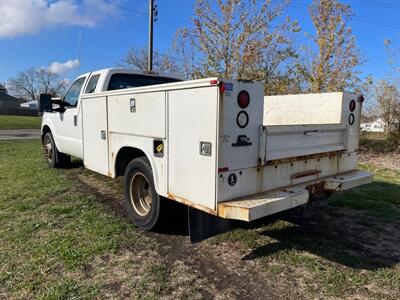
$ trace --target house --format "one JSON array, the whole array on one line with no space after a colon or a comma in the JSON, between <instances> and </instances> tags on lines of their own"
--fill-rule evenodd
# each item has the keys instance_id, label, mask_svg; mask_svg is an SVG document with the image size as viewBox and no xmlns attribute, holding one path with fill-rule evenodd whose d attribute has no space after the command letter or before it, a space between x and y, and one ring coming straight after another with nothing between
<instances>
[{"instance_id":1,"label":"house","mask_svg":"<svg viewBox=\"0 0 400 300\"><path fill-rule=\"evenodd\" d=\"M38 111L34 109L30 109L21 107L20 104L26 101L23 100L15 97L14 97L8 94L7 95L7 91L0 83L0 115L25 115L36 116L38 115Z\"/></svg>"},{"instance_id":2,"label":"house","mask_svg":"<svg viewBox=\"0 0 400 300\"><path fill-rule=\"evenodd\" d=\"M16 111L20 109L20 104L24 101L7 94L5 89L0 89L0 114L15 114Z\"/></svg>"},{"instance_id":3,"label":"house","mask_svg":"<svg viewBox=\"0 0 400 300\"><path fill-rule=\"evenodd\" d=\"M383 118L378 118L369 122L363 123L360 124L361 131L372 132L385 132L386 123L381 119Z\"/></svg>"}]
</instances>

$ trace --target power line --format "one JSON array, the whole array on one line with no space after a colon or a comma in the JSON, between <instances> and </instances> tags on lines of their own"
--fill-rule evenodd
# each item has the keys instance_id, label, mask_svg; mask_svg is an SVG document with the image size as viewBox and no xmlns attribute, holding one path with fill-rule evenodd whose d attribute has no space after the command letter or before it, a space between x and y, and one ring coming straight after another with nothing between
<instances>
[{"instance_id":1,"label":"power line","mask_svg":"<svg viewBox=\"0 0 400 300\"><path fill-rule=\"evenodd\" d=\"M389 9L394 10L399 10L400 12L400 6L398 5L393 4L385 2L379 1L361 0L356 0L356 1L369 4L377 7Z\"/></svg>"},{"instance_id":2,"label":"power line","mask_svg":"<svg viewBox=\"0 0 400 300\"><path fill-rule=\"evenodd\" d=\"M114 4L116 3L112 4L117 7L126 11L131 12L136 14L145 15L147 16L148 14L149 13L141 11L133 10L124 6L122 6L118 4Z\"/></svg>"},{"instance_id":3,"label":"power line","mask_svg":"<svg viewBox=\"0 0 400 300\"><path fill-rule=\"evenodd\" d=\"M357 22L375 25L391 28L395 29L400 30L400 24L391 23L376 19L372 18L357 16L349 18ZM289 6L293 8L304 10L307 10L307 6L305 6L301 4L290 4Z\"/></svg>"}]
</instances>

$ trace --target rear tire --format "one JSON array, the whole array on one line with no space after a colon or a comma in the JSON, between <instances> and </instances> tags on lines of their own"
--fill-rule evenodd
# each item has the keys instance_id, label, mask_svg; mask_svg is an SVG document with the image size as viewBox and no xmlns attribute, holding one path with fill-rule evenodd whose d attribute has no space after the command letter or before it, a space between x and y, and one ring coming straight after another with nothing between
<instances>
[{"instance_id":1,"label":"rear tire","mask_svg":"<svg viewBox=\"0 0 400 300\"><path fill-rule=\"evenodd\" d=\"M45 158L46 161L49 167L54 168L65 168L69 166L71 162L71 159L69 155L59 152L55 144L54 139L51 132L48 132L44 135L43 140L43 150Z\"/></svg>"},{"instance_id":2,"label":"rear tire","mask_svg":"<svg viewBox=\"0 0 400 300\"><path fill-rule=\"evenodd\" d=\"M156 228L160 224L161 198L157 193L155 189L152 170L149 162L146 157L139 157L130 162L126 169L124 177L124 190L125 194L124 201L128 216L136 226L144 230L151 230Z\"/></svg>"}]
</instances>

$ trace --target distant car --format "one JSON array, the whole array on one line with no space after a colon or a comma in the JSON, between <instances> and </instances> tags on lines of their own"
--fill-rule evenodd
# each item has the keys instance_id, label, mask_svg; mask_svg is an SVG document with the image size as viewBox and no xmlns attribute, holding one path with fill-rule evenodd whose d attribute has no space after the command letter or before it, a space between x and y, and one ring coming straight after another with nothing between
<instances>
[{"instance_id":1,"label":"distant car","mask_svg":"<svg viewBox=\"0 0 400 300\"><path fill-rule=\"evenodd\" d=\"M24 102L20 104L20 107L25 108L31 109L33 110L37 110L38 108L38 100L33 100L25 102Z\"/></svg>"},{"instance_id":2,"label":"distant car","mask_svg":"<svg viewBox=\"0 0 400 300\"><path fill-rule=\"evenodd\" d=\"M361 123L360 126L361 131L370 132L381 132L381 133L385 132L385 124L381 118L380 118L368 123Z\"/></svg>"}]
</instances>

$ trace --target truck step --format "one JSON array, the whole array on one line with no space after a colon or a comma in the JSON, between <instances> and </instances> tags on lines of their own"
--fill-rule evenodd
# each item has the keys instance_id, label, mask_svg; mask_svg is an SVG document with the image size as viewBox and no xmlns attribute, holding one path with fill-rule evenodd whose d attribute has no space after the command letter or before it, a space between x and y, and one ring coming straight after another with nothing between
<instances>
[{"instance_id":1,"label":"truck step","mask_svg":"<svg viewBox=\"0 0 400 300\"><path fill-rule=\"evenodd\" d=\"M325 190L336 191L341 191L346 190L365 184L371 183L373 180L373 174L366 171L354 171L349 173L338 175L325 179Z\"/></svg>"},{"instance_id":2,"label":"truck step","mask_svg":"<svg viewBox=\"0 0 400 300\"><path fill-rule=\"evenodd\" d=\"M309 198L309 193L305 188L299 187L293 187L283 190L263 193L240 199L240 198L232 201L222 202L218 204L218 216L223 218L240 220L248 222L269 215L305 204Z\"/></svg>"}]
</instances>

